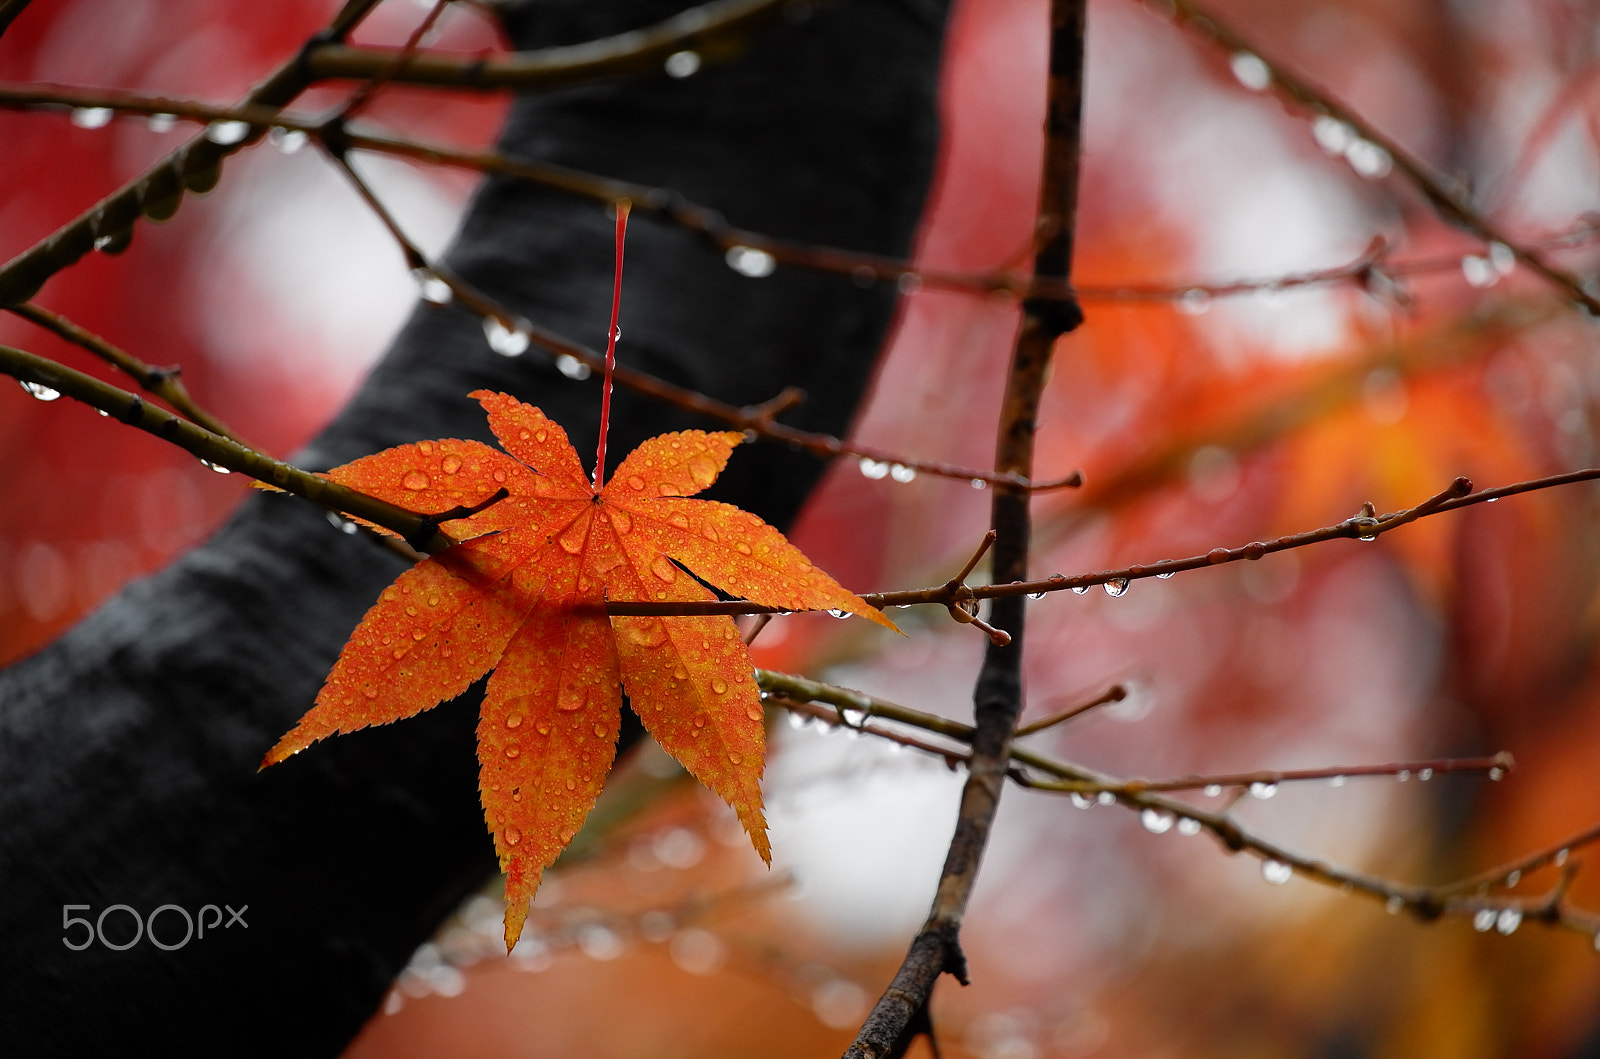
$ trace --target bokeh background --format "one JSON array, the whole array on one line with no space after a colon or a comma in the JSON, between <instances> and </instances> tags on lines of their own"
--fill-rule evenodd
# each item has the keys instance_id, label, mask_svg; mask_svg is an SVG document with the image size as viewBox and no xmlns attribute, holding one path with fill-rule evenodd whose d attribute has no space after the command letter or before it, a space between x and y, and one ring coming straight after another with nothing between
<instances>
[{"instance_id":1,"label":"bokeh background","mask_svg":"<svg viewBox=\"0 0 1600 1059\"><path fill-rule=\"evenodd\" d=\"M1042 417L1040 476L1085 470L1086 488L1038 498L1036 575L1180 557L1416 503L1463 473L1485 487L1595 464L1596 326L1494 250L1446 225L1370 144L1262 94L1260 63L1195 38L1133 0L1092 3L1078 265L1089 323L1060 346ZM1525 496L1420 523L1370 544L1348 541L1131 586L1125 595L1056 593L1029 606L1027 718L1041 717L1122 681L1129 699L1032 741L1040 748L1127 776L1297 768L1512 751L1511 776L1288 785L1237 810L1249 825L1307 854L1393 878L1436 883L1471 874L1600 821L1597 492L1587 486ZM350 1056L818 1056L841 1051L928 907L962 778L940 762L822 727L778 725L768 775L775 871L762 871L725 811L646 750L620 772L604 828L542 890L527 941L506 959L493 894L474 900L415 960ZM1298 879L1278 887L1207 839L1146 833L1131 813L1011 790L964 935L975 984L940 986L934 1014L946 1056L1016 1059L1091 1057L1600 1055L1600 959L1591 938L1527 923L1508 937L1453 918L1429 926ZM229 164L223 185L114 257L96 256L50 282L38 299L155 364L179 363L196 398L262 449L288 455L339 407L416 296L399 254L315 152L279 153L265 142ZM1461 186L1501 228L1594 283L1600 231L1600 5L1591 1L1227 0L1217 14ZM120 586L204 538L242 497L243 483L67 402L44 404L0 385L0 663L32 651ZM918 258L927 267L978 272L1027 259L1041 149L1047 6L1042 0L960 0L943 84L948 143ZM0 78L107 86L226 102L294 50L332 11L326 0L243 6L208 0L36 0L0 40ZM857 437L908 455L985 466L1017 311L1013 299L921 287L911 292ZM876 478L839 463L793 536L822 565L858 591L937 585L958 569L986 527L988 494L957 480ZM898 612L905 639L820 616L780 619L757 640L757 664L803 672L961 719L983 640L932 610ZM0 112L0 257L19 253L180 141L133 118L84 129L64 115ZM472 181L463 175L362 158L359 163L425 249L442 247ZM504 99L385 88L371 115L424 139L479 146L492 139ZM0 316L0 340L106 374L85 357L18 319ZM498 46L478 12L454 9L432 44L472 52ZM1271 281L1359 260L1379 237L1387 250L1362 278L1305 287ZM425 7L390 0L356 39L399 42ZM1571 903L1600 909L1593 870L1576 875ZM1206 291L1240 279L1263 284L1244 295ZM1554 883L1548 871L1519 884L1532 895Z\"/></svg>"}]
</instances>

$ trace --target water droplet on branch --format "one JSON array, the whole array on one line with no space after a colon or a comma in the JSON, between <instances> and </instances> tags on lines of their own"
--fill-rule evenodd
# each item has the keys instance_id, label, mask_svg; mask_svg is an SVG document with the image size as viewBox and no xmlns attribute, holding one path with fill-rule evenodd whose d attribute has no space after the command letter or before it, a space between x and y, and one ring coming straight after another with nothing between
<instances>
[{"instance_id":1,"label":"water droplet on branch","mask_svg":"<svg viewBox=\"0 0 1600 1059\"><path fill-rule=\"evenodd\" d=\"M175 115L168 113L156 113L148 116L146 120L147 129L155 133L165 133L176 127L177 119Z\"/></svg>"},{"instance_id":2,"label":"water droplet on branch","mask_svg":"<svg viewBox=\"0 0 1600 1059\"><path fill-rule=\"evenodd\" d=\"M1128 579L1119 577L1110 579L1104 583L1103 588L1108 595L1114 597L1120 597L1127 591L1129 584Z\"/></svg>"},{"instance_id":3,"label":"water droplet on branch","mask_svg":"<svg viewBox=\"0 0 1600 1059\"><path fill-rule=\"evenodd\" d=\"M737 245L728 249L725 255L725 263L737 273L750 278L763 278L769 276L775 271L777 263L775 258L768 252L747 246Z\"/></svg>"},{"instance_id":4,"label":"water droplet on branch","mask_svg":"<svg viewBox=\"0 0 1600 1059\"><path fill-rule=\"evenodd\" d=\"M690 50L680 50L669 55L664 62L664 70L668 76L677 79L687 78L698 72L701 66L701 57L697 52Z\"/></svg>"},{"instance_id":5,"label":"water droplet on branch","mask_svg":"<svg viewBox=\"0 0 1600 1059\"><path fill-rule=\"evenodd\" d=\"M1173 814L1156 808L1150 807L1143 810L1140 817L1141 825L1149 832L1153 834L1163 834L1172 828L1175 821Z\"/></svg>"},{"instance_id":6,"label":"water droplet on branch","mask_svg":"<svg viewBox=\"0 0 1600 1059\"><path fill-rule=\"evenodd\" d=\"M859 468L862 475L870 480L880 480L888 474L890 469L887 463L863 456L859 462Z\"/></svg>"},{"instance_id":7,"label":"water droplet on branch","mask_svg":"<svg viewBox=\"0 0 1600 1059\"><path fill-rule=\"evenodd\" d=\"M243 121L226 120L213 122L207 127L205 135L208 140L221 146L230 146L241 142L248 136L251 130L251 125Z\"/></svg>"},{"instance_id":8,"label":"water droplet on branch","mask_svg":"<svg viewBox=\"0 0 1600 1059\"><path fill-rule=\"evenodd\" d=\"M568 354L561 354L555 358L555 366L567 378L579 381L589 378L592 373L590 368L587 364Z\"/></svg>"},{"instance_id":9,"label":"water droplet on branch","mask_svg":"<svg viewBox=\"0 0 1600 1059\"><path fill-rule=\"evenodd\" d=\"M496 316L486 316L483 321L483 329L487 343L493 352L506 357L518 357L528 349L530 342L530 335L519 327L509 327Z\"/></svg>"},{"instance_id":10,"label":"water droplet on branch","mask_svg":"<svg viewBox=\"0 0 1600 1059\"><path fill-rule=\"evenodd\" d=\"M1286 883L1293 877L1293 870L1290 865L1280 861L1269 859L1262 862L1260 869L1261 874L1264 880L1273 885L1281 885Z\"/></svg>"},{"instance_id":11,"label":"water droplet on branch","mask_svg":"<svg viewBox=\"0 0 1600 1059\"><path fill-rule=\"evenodd\" d=\"M60 392L42 384L25 380L19 380L19 384L26 393L38 400L46 402L55 401L61 397Z\"/></svg>"},{"instance_id":12,"label":"water droplet on branch","mask_svg":"<svg viewBox=\"0 0 1600 1059\"><path fill-rule=\"evenodd\" d=\"M269 131L268 138L271 145L282 154L287 155L295 154L305 146L309 139L308 135L304 131L274 127Z\"/></svg>"},{"instance_id":13,"label":"water droplet on branch","mask_svg":"<svg viewBox=\"0 0 1600 1059\"><path fill-rule=\"evenodd\" d=\"M1274 797L1278 789L1276 783L1258 781L1250 784L1248 789L1251 797L1261 800L1265 800Z\"/></svg>"},{"instance_id":14,"label":"water droplet on branch","mask_svg":"<svg viewBox=\"0 0 1600 1059\"><path fill-rule=\"evenodd\" d=\"M84 107L72 109L70 119L73 125L85 129L97 129L102 128L109 124L114 116L114 112L111 108L103 107Z\"/></svg>"},{"instance_id":15,"label":"water droplet on branch","mask_svg":"<svg viewBox=\"0 0 1600 1059\"><path fill-rule=\"evenodd\" d=\"M1235 78L1242 86L1251 91L1263 91L1272 85L1272 73L1267 64L1256 55L1246 52L1237 52L1230 57L1230 68Z\"/></svg>"}]
</instances>

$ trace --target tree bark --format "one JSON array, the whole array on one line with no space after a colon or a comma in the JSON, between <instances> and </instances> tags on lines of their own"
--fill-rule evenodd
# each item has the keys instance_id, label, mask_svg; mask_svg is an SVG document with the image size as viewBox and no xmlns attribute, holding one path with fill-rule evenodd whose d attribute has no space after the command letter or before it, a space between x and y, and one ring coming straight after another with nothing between
<instances>
[{"instance_id":1,"label":"tree bark","mask_svg":"<svg viewBox=\"0 0 1600 1059\"><path fill-rule=\"evenodd\" d=\"M160 573L132 585L56 643L0 674L0 1040L9 1054L121 1054L145 1041L169 1054L337 1055L362 1026L412 952L496 866L476 795L475 692L406 722L330 740L269 771L256 772L264 752L305 712L350 630L404 564L370 539L338 533L319 510L290 497L254 496L212 540ZM946 5L942 0L856 0L824 7L753 42L743 57L679 82L662 75L518 100L501 143L505 152L672 188L747 229L889 254L908 253L932 172L937 138L936 84ZM624 361L737 405L759 403L796 384L811 398L782 419L810 430L846 432L896 308L893 290L860 290L849 278L782 269L764 280L736 275L703 240L644 216L631 225L621 327ZM490 436L470 389L501 389L537 404L568 428L581 454L594 451L599 377L572 382L536 351L508 360L486 348L478 319L459 309L419 306L354 400L297 460L319 470L409 439ZM492 178L476 194L446 266L541 325L594 346L603 341L611 279L611 222L599 208L551 192ZM84 928L63 929L63 914L94 917L116 903L147 915L160 905L245 907L244 920L166 952L145 940L121 952L96 943L74 952ZM741 447L712 495L787 525L824 469L813 457L772 444ZM573 42L661 19L681 3L527 3L506 16L518 48ZM622 390L617 394L610 447L619 454L662 430L714 425ZM115 911L104 922L111 938L131 935L131 918ZM166 943L181 934L181 916L169 912L160 925Z\"/></svg>"}]
</instances>

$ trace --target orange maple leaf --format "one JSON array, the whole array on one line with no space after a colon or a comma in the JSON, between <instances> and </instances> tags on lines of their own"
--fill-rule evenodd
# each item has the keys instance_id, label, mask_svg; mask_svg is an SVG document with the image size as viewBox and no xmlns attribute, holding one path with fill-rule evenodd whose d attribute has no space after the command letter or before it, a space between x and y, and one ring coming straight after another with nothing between
<instances>
[{"instance_id":1,"label":"orange maple leaf","mask_svg":"<svg viewBox=\"0 0 1600 1059\"><path fill-rule=\"evenodd\" d=\"M607 600L686 602L716 598L693 575L760 604L791 610L826 608L853 612L893 629L892 622L815 567L771 525L727 503L688 499L716 480L741 434L687 431L651 438L626 458L603 489L588 480L563 429L537 409L504 394L475 391L505 452L470 440L423 441L386 450L327 472L330 479L426 515L473 511L439 525L459 543L409 569L383 593L352 634L309 713L268 754L263 765L275 764L321 738L415 715L459 694L491 669L478 729L481 799L506 881L506 943L515 945L543 869L566 847L594 804L616 752L621 688L658 744L732 806L763 859L771 862L759 786L764 760L763 712L748 652L730 616L607 616Z\"/></svg>"}]
</instances>

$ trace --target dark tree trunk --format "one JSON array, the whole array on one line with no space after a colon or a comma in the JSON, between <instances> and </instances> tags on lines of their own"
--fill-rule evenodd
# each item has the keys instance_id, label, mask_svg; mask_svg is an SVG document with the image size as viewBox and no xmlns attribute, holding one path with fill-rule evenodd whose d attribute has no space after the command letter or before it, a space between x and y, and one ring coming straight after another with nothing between
<instances>
[{"instance_id":1,"label":"dark tree trunk","mask_svg":"<svg viewBox=\"0 0 1600 1059\"><path fill-rule=\"evenodd\" d=\"M361 1027L413 950L495 866L476 795L473 693L408 722L331 740L261 774L261 756L306 710L349 631L403 564L368 538L344 536L309 504L265 494L251 499L215 538L163 572L133 585L55 644L0 675L0 1051L13 1055L120 1054L158 1045L165 1054L337 1055ZM738 61L680 81L658 76L526 99L514 105L502 143L508 152L673 188L745 228L897 255L908 252L934 164L937 72L946 5L938 0L848 0L766 34ZM784 421L837 434L847 430L896 306L892 290L860 290L846 278L784 270L760 280L734 274L715 250L666 224L642 217L631 226L622 328L628 362L735 404L759 403L796 384L811 398ZM512 361L487 350L478 320L458 309L419 308L350 406L299 458L316 469L418 437L488 437L472 388L502 389L540 405L593 452L599 381L570 382L536 351ZM611 278L610 222L598 207L493 179L476 196L447 265L545 327L595 345L603 336ZM244 921L178 948L70 949L85 933L62 922L121 903L146 914L161 905L248 907ZM739 449L715 494L782 526L791 520L823 469L813 458L768 443ZM572 42L660 19L682 3L530 3L509 16L518 47ZM620 390L611 433L615 453L663 430L709 425ZM104 923L113 941L132 920L116 911ZM169 913L162 938L181 934L181 917Z\"/></svg>"}]
</instances>

